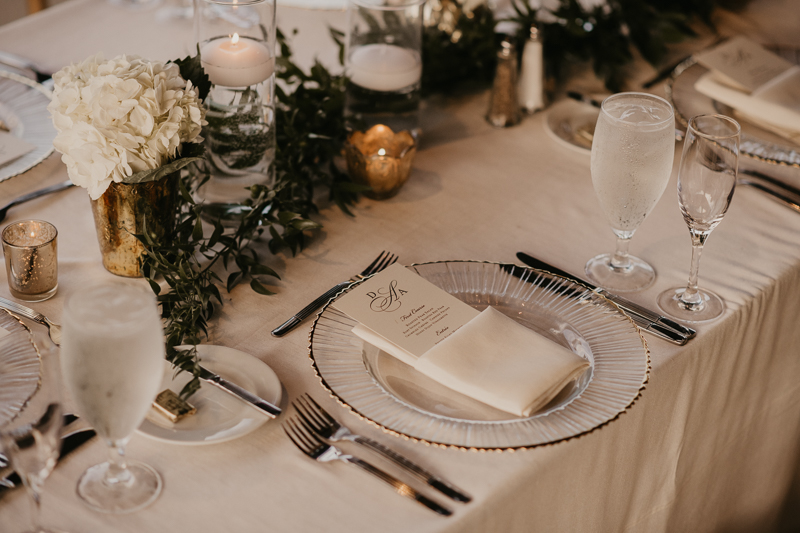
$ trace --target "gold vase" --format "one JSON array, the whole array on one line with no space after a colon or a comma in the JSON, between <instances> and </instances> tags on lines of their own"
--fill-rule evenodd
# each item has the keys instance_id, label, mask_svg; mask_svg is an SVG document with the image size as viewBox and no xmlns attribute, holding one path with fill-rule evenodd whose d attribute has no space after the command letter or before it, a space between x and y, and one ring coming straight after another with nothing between
<instances>
[{"instance_id":1,"label":"gold vase","mask_svg":"<svg viewBox=\"0 0 800 533\"><path fill-rule=\"evenodd\" d=\"M159 239L173 229L178 202L178 187L179 173L176 172L156 181L135 184L113 183L99 199L91 201L95 224L104 267L113 274L128 277L142 277L141 260L144 253L144 246L134 235L148 233Z\"/></svg>"}]
</instances>

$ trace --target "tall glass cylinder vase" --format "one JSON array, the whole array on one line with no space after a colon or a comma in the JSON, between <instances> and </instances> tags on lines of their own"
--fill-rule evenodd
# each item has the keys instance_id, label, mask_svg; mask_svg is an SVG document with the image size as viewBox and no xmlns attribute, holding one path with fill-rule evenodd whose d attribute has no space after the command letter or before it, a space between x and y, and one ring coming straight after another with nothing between
<instances>
[{"instance_id":1,"label":"tall glass cylinder vase","mask_svg":"<svg viewBox=\"0 0 800 533\"><path fill-rule=\"evenodd\" d=\"M208 124L203 133L205 140L211 177L199 190L200 199L208 206L223 207L234 206L250 197L248 187L259 184L270 185L274 175L275 139L275 17L276 9L275 0L196 0L195 31L202 65L213 86L205 102L207 109L206 119Z\"/></svg>"},{"instance_id":2,"label":"tall glass cylinder vase","mask_svg":"<svg viewBox=\"0 0 800 533\"><path fill-rule=\"evenodd\" d=\"M396 133L407 129L416 137L419 133L418 116L420 99L422 23L422 6L425 0L350 0L348 6L348 30L346 44L346 73L348 77L346 100L346 113L349 128L356 131L364 131L378 124L389 126Z\"/></svg>"}]
</instances>

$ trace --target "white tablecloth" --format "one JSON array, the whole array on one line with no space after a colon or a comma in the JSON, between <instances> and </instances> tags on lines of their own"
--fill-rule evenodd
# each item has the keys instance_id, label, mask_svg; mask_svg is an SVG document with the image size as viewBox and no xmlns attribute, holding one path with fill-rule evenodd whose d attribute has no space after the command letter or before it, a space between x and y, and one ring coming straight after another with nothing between
<instances>
[{"instance_id":1,"label":"white tablecloth","mask_svg":"<svg viewBox=\"0 0 800 533\"><path fill-rule=\"evenodd\" d=\"M424 109L424 138L410 181L396 198L383 202L361 200L352 219L334 207L325 207L318 218L325 226L301 254L270 256L266 262L280 273L276 296L260 297L245 286L236 288L211 326L211 341L253 354L275 369L290 400L307 391L354 429L395 448L464 488L476 498L468 505L454 504L455 516L445 519L396 494L363 472L342 464L320 465L299 454L275 421L236 441L211 446L191 447L163 444L135 434L129 445L129 456L150 463L164 476L164 493L150 508L128 515L112 516L91 512L76 498L75 484L82 471L106 457L102 442L88 444L59 465L45 487L44 519L54 527L72 532L263 531L526 532L535 531L763 531L775 528L796 470L800 423L800 216L754 190L738 189L728 215L706 244L700 282L723 296L729 308L722 319L698 326L698 337L682 348L647 335L653 369L647 389L631 410L603 429L566 443L513 453L480 453L432 447L393 437L354 417L325 394L307 358L307 325L278 340L269 331L335 282L348 278L384 248L396 252L404 263L452 259L476 259L515 262L514 253L521 249L578 274L589 257L612 249L615 241L593 193L588 156L563 147L545 134L543 114L532 116L516 127L497 131L484 122L488 94L429 100ZM73 0L0 29L0 49L21 53L53 69L102 50L107 56L127 52L165 60L186 54L191 37L190 22L156 25L150 12L128 12L99 0ZM86 191L74 189L15 208L7 220L43 217L59 229L59 294L35 307L59 322L64 297L97 280L112 277L101 267ZM674 174L666 194L634 238L631 251L656 266L656 285L630 298L652 308L660 291L686 281L691 243L677 207ZM294 39L301 61L308 63L316 54L331 62L336 52L325 36L327 22L344 28L344 13L279 8L279 26L302 29ZM28 173L0 184L0 203L67 176L56 155ZM764 38L777 34L765 22L779 15L772 2L757 2L748 15L725 17L726 26ZM27 495L19 490L0 500L0 532L23 530L28 520ZM3 282L0 295L9 296Z\"/></svg>"}]
</instances>

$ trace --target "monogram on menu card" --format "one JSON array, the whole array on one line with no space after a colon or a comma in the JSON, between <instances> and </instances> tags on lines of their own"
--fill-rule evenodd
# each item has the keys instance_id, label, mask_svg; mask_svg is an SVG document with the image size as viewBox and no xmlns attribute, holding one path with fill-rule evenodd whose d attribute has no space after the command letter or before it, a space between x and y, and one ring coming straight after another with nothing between
<instances>
[{"instance_id":1,"label":"monogram on menu card","mask_svg":"<svg viewBox=\"0 0 800 533\"><path fill-rule=\"evenodd\" d=\"M368 328L418 357L478 315L478 311L402 266L395 264L359 285L334 303L335 307Z\"/></svg>"},{"instance_id":2,"label":"monogram on menu card","mask_svg":"<svg viewBox=\"0 0 800 533\"><path fill-rule=\"evenodd\" d=\"M408 291L398 288L398 281L393 279L386 287L380 288L376 291L368 292L366 296L370 299L370 309L375 312L392 312L397 310L402 306L401 299L402 295L406 295Z\"/></svg>"}]
</instances>

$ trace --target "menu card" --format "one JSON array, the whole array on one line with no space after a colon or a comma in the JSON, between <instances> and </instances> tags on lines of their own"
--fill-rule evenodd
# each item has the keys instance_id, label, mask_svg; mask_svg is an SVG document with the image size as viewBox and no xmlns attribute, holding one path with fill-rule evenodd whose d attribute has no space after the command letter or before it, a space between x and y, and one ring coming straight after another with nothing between
<instances>
[{"instance_id":1,"label":"menu card","mask_svg":"<svg viewBox=\"0 0 800 533\"><path fill-rule=\"evenodd\" d=\"M471 320L478 316L479 312L401 265L395 264L356 287L334 303L335 307L366 327L415 357L419 357Z\"/></svg>"},{"instance_id":2,"label":"menu card","mask_svg":"<svg viewBox=\"0 0 800 533\"><path fill-rule=\"evenodd\" d=\"M13 161L35 149L35 146L9 133L0 131L0 166L4 165Z\"/></svg>"},{"instance_id":3,"label":"menu card","mask_svg":"<svg viewBox=\"0 0 800 533\"><path fill-rule=\"evenodd\" d=\"M528 329L490 306L481 313L403 267L395 265L358 286L334 303L335 307L360 322L353 329L354 334L450 389L517 416L528 416L548 403L568 383L583 373L590 363L568 349Z\"/></svg>"},{"instance_id":4,"label":"menu card","mask_svg":"<svg viewBox=\"0 0 800 533\"><path fill-rule=\"evenodd\" d=\"M743 36L739 36L728 40L716 47L696 55L697 62L714 71L716 79L721 82L743 91L751 92L793 67L792 63L767 50L760 45Z\"/></svg>"}]
</instances>

